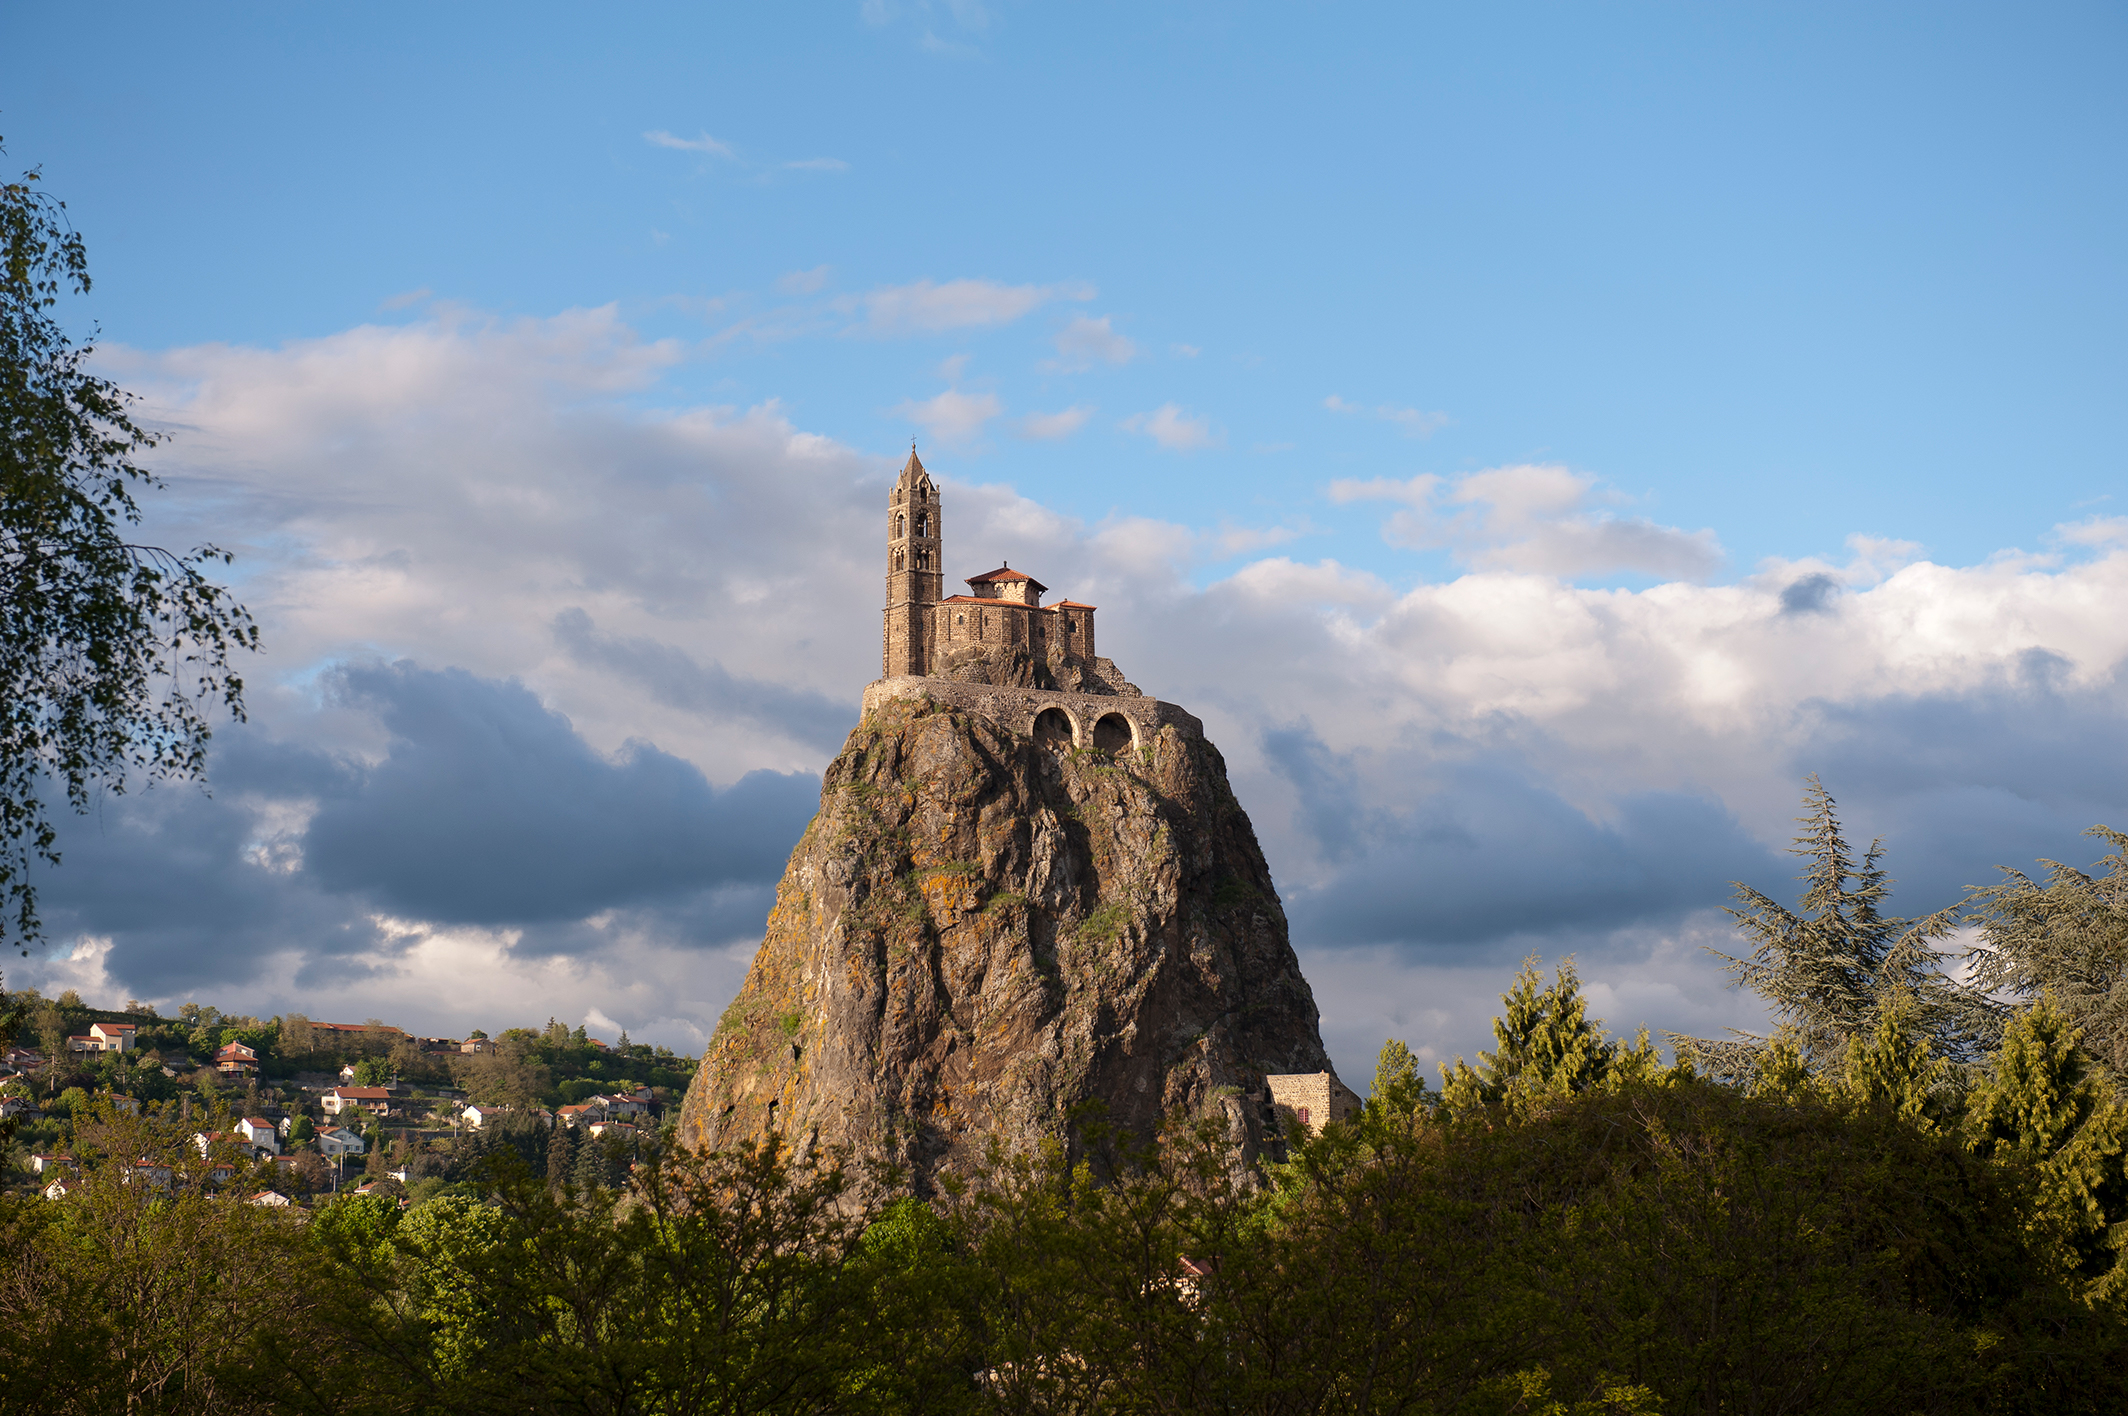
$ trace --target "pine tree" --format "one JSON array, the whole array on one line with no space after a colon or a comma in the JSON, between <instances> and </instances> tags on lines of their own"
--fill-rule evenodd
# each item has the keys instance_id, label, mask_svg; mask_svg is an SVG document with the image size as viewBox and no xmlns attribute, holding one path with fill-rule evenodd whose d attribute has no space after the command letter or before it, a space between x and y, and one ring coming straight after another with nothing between
<instances>
[{"instance_id":1,"label":"pine tree","mask_svg":"<svg viewBox=\"0 0 2128 1416\"><path fill-rule=\"evenodd\" d=\"M1916 1008L1911 995L1897 989L1879 1009L1876 1027L1870 1037L1851 1036L1841 1074L1842 1089L1853 1104L1874 1109L1885 1109L1924 1129L1932 1127L1931 1104L1948 1085L1950 1069L1942 1059L1934 1057L1931 1040L1916 1028Z\"/></svg>"},{"instance_id":2,"label":"pine tree","mask_svg":"<svg viewBox=\"0 0 2128 1416\"><path fill-rule=\"evenodd\" d=\"M1853 1043L1872 1044L1884 1009L1901 996L1907 1032L1929 1040L1933 1053L1948 1063L1972 1068L2000 1031L2001 1012L1981 990L1955 981L1943 969L1944 952L1934 945L1958 927L1958 905L1915 919L1881 913L1892 883L1882 865L1883 843L1880 838L1857 860L1844 836L1834 800L1814 775L1805 793L1804 833L1795 838L1792 853L1807 860L1800 915L1743 882L1733 882L1739 907L1728 910L1754 947L1742 957L1712 950L1738 982L1765 997L1811 1072L1837 1074L1847 1065ZM1728 1041L1668 1035L1679 1056L1712 1075L1747 1083L1767 1058L1767 1039L1739 1032Z\"/></svg>"},{"instance_id":3,"label":"pine tree","mask_svg":"<svg viewBox=\"0 0 2128 1416\"><path fill-rule=\"evenodd\" d=\"M2118 1299L2128 1296L2128 1110L2113 1097L2080 1042L2081 1034L2045 996L2007 1026L1989 1078L1973 1092L1966 1116L1967 1143L1980 1155L2033 1169L2040 1178L2046 1217L2058 1225L2065 1259L2086 1280L2088 1297Z\"/></svg>"},{"instance_id":4,"label":"pine tree","mask_svg":"<svg viewBox=\"0 0 2128 1416\"><path fill-rule=\"evenodd\" d=\"M2004 882L1969 896L1970 921L1981 926L1983 944L1971 952L1975 985L2030 1001L2046 994L2067 1024L2082 1032L2084 1049L2110 1069L2116 1086L2128 1085L2128 835L2100 824L2086 833L2106 840L2115 848L2088 872L2045 859L2047 879L2043 886L2019 870L2003 867Z\"/></svg>"},{"instance_id":5,"label":"pine tree","mask_svg":"<svg viewBox=\"0 0 2128 1416\"><path fill-rule=\"evenodd\" d=\"M580 1190L596 1187L613 1188L617 1184L618 1162L618 1143L608 1138L586 1136L578 1144L571 1178Z\"/></svg>"},{"instance_id":6,"label":"pine tree","mask_svg":"<svg viewBox=\"0 0 2128 1416\"><path fill-rule=\"evenodd\" d=\"M557 1189L572 1178L576 1157L575 1129L557 1121L550 1129L547 1146L545 1175L549 1184Z\"/></svg>"},{"instance_id":7,"label":"pine tree","mask_svg":"<svg viewBox=\"0 0 2128 1416\"><path fill-rule=\"evenodd\" d=\"M1504 1011L1492 1023L1498 1051L1481 1053L1475 1069L1460 1059L1444 1069L1443 1101L1453 1112L1501 1102L1520 1107L1548 1097L1583 1092L1605 1080L1617 1058L1618 1046L1604 1037L1599 1020L1589 1019L1576 970L1570 960L1560 962L1552 985L1543 988L1535 955L1528 957L1502 1001Z\"/></svg>"}]
</instances>

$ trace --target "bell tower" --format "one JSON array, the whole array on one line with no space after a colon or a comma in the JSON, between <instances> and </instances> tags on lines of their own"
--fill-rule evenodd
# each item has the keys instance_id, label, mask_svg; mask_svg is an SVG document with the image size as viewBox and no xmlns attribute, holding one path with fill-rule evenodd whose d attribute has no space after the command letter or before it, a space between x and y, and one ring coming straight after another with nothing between
<instances>
[{"instance_id":1,"label":"bell tower","mask_svg":"<svg viewBox=\"0 0 2128 1416\"><path fill-rule=\"evenodd\" d=\"M890 494L885 618L883 637L883 676L926 676L930 666L931 607L941 601L943 590L941 504L938 491L922 464L913 448Z\"/></svg>"}]
</instances>

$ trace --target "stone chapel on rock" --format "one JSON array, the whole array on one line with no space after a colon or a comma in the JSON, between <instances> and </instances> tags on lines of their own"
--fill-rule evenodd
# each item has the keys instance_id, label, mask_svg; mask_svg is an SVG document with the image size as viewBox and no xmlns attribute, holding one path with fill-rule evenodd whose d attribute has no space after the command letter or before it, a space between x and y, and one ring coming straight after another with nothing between
<instances>
[{"instance_id":1,"label":"stone chapel on rock","mask_svg":"<svg viewBox=\"0 0 2128 1416\"><path fill-rule=\"evenodd\" d=\"M1141 744L1170 721L1193 735L1202 735L1197 719L1173 705L1148 698L1095 648L1095 606L1067 599L1044 605L1046 585L1007 564L965 580L972 594L945 595L942 506L938 489L913 448L889 496L882 676L866 693L867 706L883 697L925 695L983 713L1009 728L1044 740L1107 750Z\"/></svg>"}]
</instances>

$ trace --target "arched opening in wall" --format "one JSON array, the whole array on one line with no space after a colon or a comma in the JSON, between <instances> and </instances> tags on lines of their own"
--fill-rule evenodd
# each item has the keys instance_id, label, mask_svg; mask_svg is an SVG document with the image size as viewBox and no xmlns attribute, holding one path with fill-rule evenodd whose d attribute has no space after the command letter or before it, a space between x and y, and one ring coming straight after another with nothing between
<instances>
[{"instance_id":1,"label":"arched opening in wall","mask_svg":"<svg viewBox=\"0 0 2128 1416\"><path fill-rule=\"evenodd\" d=\"M1114 752L1130 747L1134 741L1130 721L1121 714L1109 713L1100 718L1095 725L1093 735L1093 744L1096 749L1107 752Z\"/></svg>"},{"instance_id":2,"label":"arched opening in wall","mask_svg":"<svg viewBox=\"0 0 2128 1416\"><path fill-rule=\"evenodd\" d=\"M905 518L901 514L897 513L895 520L894 534L897 539L902 538L905 534Z\"/></svg>"},{"instance_id":3,"label":"arched opening in wall","mask_svg":"<svg viewBox=\"0 0 2128 1416\"><path fill-rule=\"evenodd\" d=\"M894 553L894 569L897 571L904 569L904 554L902 550L897 548Z\"/></svg>"},{"instance_id":4,"label":"arched opening in wall","mask_svg":"<svg viewBox=\"0 0 2128 1416\"><path fill-rule=\"evenodd\" d=\"M929 532L928 514L920 511L917 516L916 527L916 535L920 538L928 536Z\"/></svg>"},{"instance_id":5,"label":"arched opening in wall","mask_svg":"<svg viewBox=\"0 0 2128 1416\"><path fill-rule=\"evenodd\" d=\"M1052 707L1043 710L1036 718L1033 725L1033 734L1037 742L1047 746L1067 747L1073 742L1073 728L1069 716L1060 709Z\"/></svg>"}]
</instances>

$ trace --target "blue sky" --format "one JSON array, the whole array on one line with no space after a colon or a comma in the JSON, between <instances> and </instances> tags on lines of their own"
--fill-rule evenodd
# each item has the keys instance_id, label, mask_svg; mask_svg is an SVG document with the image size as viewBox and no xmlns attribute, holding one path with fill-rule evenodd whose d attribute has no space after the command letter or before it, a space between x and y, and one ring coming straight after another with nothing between
<instances>
[{"instance_id":1,"label":"blue sky","mask_svg":"<svg viewBox=\"0 0 2128 1416\"><path fill-rule=\"evenodd\" d=\"M1050 584L1104 589L1104 635L1148 689L1209 711L1295 904L1296 937L1348 1055L1403 1016L1339 1004L1378 991L1354 949L1390 950L1418 990L1457 996L1458 905L1427 943L1336 934L1411 907L1392 887L1461 801L1560 852L1546 906L1467 967L1489 995L1502 949L1564 950L1604 918L1623 991L1692 954L1724 890L1653 883L1681 840L1705 875L1773 861L1801 772L1837 759L1869 829L1907 824L1944 889L2041 848L2069 850L2107 801L2067 782L2117 717L2121 655L2108 627L2120 514L2127 18L2114 6L1030 6L972 1L803 6L108 6L90 38L63 9L15 6L0 18L0 125L14 166L39 166L89 239L97 290L77 309L173 428L171 516L239 546L272 643L249 772L304 761L230 837L230 861L323 812L347 883L348 762L366 762L389 814L395 740L421 761L450 738L393 737L406 694L557 714L623 785L595 789L599 822L646 772L699 772L694 822L751 773L817 774L821 745L762 733L740 700L848 705L870 669L869 495L912 433L963 500L957 556L1039 555ZM727 524L670 546L671 580L635 585L607 545L696 525L644 487L681 475L678 445L714 462ZM826 554L851 593L807 608L848 627L750 639L715 598L794 578ZM1736 638L1744 608L1826 575L1859 626L1838 651ZM547 588L492 605L528 629L453 640L444 622L485 600L443 562L484 537L500 574L556 554ZM501 487L579 488L607 475L638 478L564 532L494 515ZM2052 793L1986 778L1983 723L2041 723L2056 736L2028 753ZM612 677L623 644L691 656L696 689ZM1885 766L1923 720L1948 726L1923 788ZM1350 657L1309 671L1261 659L1292 615L1298 645L1333 639ZM1572 925L1575 869L1650 882ZM175 951L138 974L168 992L237 986ZM1733 674L1763 678L1780 720L1709 709ZM345 948L386 1004L395 956L358 928ZM315 902L228 907L312 931L343 917ZM393 554L436 569L388 592L348 569ZM1318 827L1372 791L1378 831L1340 844ZM1421 1012L1449 1051L1483 1038L1456 1007ZM721 876L671 930L736 909ZM1672 1010L1697 1026L1719 1013L1717 979ZM742 517L818 516L804 545ZM1148 672L1188 624L1210 649ZM723 962L698 985L709 1017L734 976ZM1944 813L1941 792L2021 804ZM831 463L855 511L806 479ZM1782 624L1833 624L1832 600ZM113 935L82 902L84 938Z\"/></svg>"},{"instance_id":2,"label":"blue sky","mask_svg":"<svg viewBox=\"0 0 2128 1416\"><path fill-rule=\"evenodd\" d=\"M1717 530L1733 572L1767 555L1831 554L1852 531L1911 540L1956 561L2023 544L2110 494L2122 471L2113 413L2124 370L2123 17L2116 7L1847 6L657 6L116 7L87 53L64 12L23 6L10 15L4 125L17 161L41 163L94 239L105 330L129 344L271 343L419 313L385 303L418 289L481 311L534 314L615 301L643 332L705 342L659 394L750 403L775 396L809 427L875 452L918 430L896 408L944 390L943 360L966 356L959 383L1016 413L1093 406L1087 437L1042 448L993 430L969 467L1088 518L1116 511L1358 526L1316 494L1330 477L1442 473L1537 459L1588 470L1664 523ZM1092 289L1001 327L967 326L884 343L812 317L820 301L926 278ZM1061 325L1102 316L1139 351L1126 365L1045 374ZM1179 460L1112 425L1173 401L1223 443ZM1443 418L1437 431L1322 407L1328 396ZM1406 576L1444 568L1358 539L1346 555ZM778 279L825 267L813 299L777 291ZM656 147L647 132L729 151Z\"/></svg>"}]
</instances>

